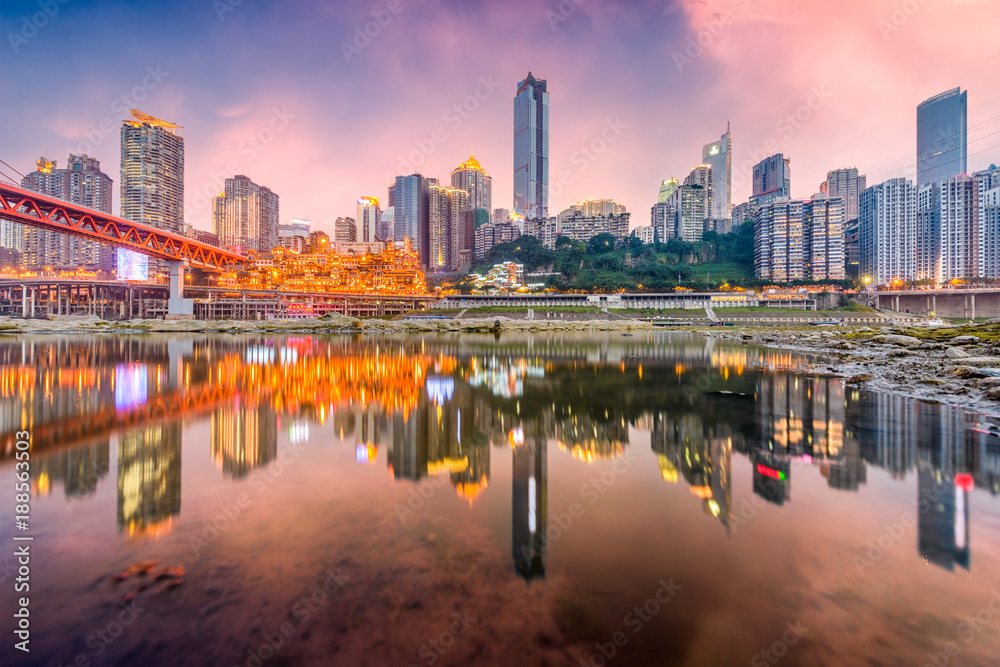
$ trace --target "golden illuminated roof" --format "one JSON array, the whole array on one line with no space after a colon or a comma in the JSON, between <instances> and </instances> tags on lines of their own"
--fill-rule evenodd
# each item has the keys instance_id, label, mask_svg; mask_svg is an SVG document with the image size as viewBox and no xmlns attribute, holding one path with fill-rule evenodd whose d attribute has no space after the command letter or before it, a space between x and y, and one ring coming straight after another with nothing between
<instances>
[{"instance_id":1,"label":"golden illuminated roof","mask_svg":"<svg viewBox=\"0 0 1000 667\"><path fill-rule=\"evenodd\" d=\"M477 161L471 153L469 159L461 164L454 170L455 172L469 170L474 170L479 171L485 174L485 170L481 166L478 160Z\"/></svg>"},{"instance_id":2,"label":"golden illuminated roof","mask_svg":"<svg viewBox=\"0 0 1000 667\"><path fill-rule=\"evenodd\" d=\"M131 109L131 113L134 120L125 122L134 126L141 124L146 124L170 130L180 130L181 126L157 118L142 112L136 109Z\"/></svg>"}]
</instances>

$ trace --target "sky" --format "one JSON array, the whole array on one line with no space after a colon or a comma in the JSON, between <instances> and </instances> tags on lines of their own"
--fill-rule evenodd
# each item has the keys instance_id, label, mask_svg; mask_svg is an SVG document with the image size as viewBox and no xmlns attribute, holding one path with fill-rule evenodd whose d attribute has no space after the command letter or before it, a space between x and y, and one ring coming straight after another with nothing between
<instances>
[{"instance_id":1,"label":"sky","mask_svg":"<svg viewBox=\"0 0 1000 667\"><path fill-rule=\"evenodd\" d=\"M792 197L810 197L831 169L856 165L872 184L914 173L916 104L954 86L968 91L969 171L1000 162L1000 0L840 0L836 3L790 0L506 0L378 0L339 3L331 0L177 0L167 3L96 0L3 0L0 4L0 81L6 94L0 105L0 159L25 174L43 154L65 166L68 153L89 153L119 183L119 128L131 107L182 126L185 143L185 223L211 230L211 197L222 191L225 178L241 173L279 194L282 223L298 216L331 233L336 216L355 216L357 197L370 194L385 202L391 177L416 171L448 183L451 171L473 153L493 179L493 207L512 207L513 99L517 84L529 71L548 82L550 98L550 214L584 198L612 198L627 206L633 227L647 224L662 179L683 178L701 159L701 146L716 140L732 124L734 205L748 199L752 163L779 151L791 160ZM0 174L18 176L0 163Z\"/></svg>"}]
</instances>

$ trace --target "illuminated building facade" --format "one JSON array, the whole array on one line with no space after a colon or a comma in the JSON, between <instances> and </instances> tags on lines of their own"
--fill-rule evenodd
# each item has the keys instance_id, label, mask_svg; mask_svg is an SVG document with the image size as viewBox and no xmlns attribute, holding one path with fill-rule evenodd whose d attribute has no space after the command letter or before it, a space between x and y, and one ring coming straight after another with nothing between
<instances>
[{"instance_id":1,"label":"illuminated building facade","mask_svg":"<svg viewBox=\"0 0 1000 667\"><path fill-rule=\"evenodd\" d=\"M176 234L183 234L184 218L184 182L185 148L180 126L156 118L134 109L130 120L122 121L120 147L120 217ZM165 270L166 264L160 260L150 259L149 266L151 273Z\"/></svg>"},{"instance_id":2,"label":"illuminated building facade","mask_svg":"<svg viewBox=\"0 0 1000 667\"><path fill-rule=\"evenodd\" d=\"M364 242L372 242L389 240L386 236L382 235L380 227L382 215L378 199L374 197L362 196L357 200L356 235L356 240Z\"/></svg>"},{"instance_id":3,"label":"illuminated building facade","mask_svg":"<svg viewBox=\"0 0 1000 667\"><path fill-rule=\"evenodd\" d=\"M474 234L475 259L484 259L492 247L501 243L512 241L521 235L521 231L517 225L509 223L487 223L475 229Z\"/></svg>"},{"instance_id":4,"label":"illuminated building facade","mask_svg":"<svg viewBox=\"0 0 1000 667\"><path fill-rule=\"evenodd\" d=\"M219 236L220 246L224 248L235 248L260 253L267 252L278 245L279 207L279 196L268 188L260 186L243 175L238 175L233 178L226 179L224 192L214 199L214 216L213 225L215 233Z\"/></svg>"},{"instance_id":5,"label":"illuminated building facade","mask_svg":"<svg viewBox=\"0 0 1000 667\"><path fill-rule=\"evenodd\" d=\"M701 233L715 229L712 214L714 207L715 186L714 185L715 173L710 164L702 164L694 167L685 179L682 187L701 188L702 193L693 192L697 197L689 197L693 205L696 201L697 209L688 214L691 219L690 225L682 225L682 229L690 226L693 232L697 225L698 215L701 214ZM682 213L686 210L682 203ZM696 240L701 240L700 233Z\"/></svg>"},{"instance_id":6,"label":"illuminated building facade","mask_svg":"<svg viewBox=\"0 0 1000 667\"><path fill-rule=\"evenodd\" d=\"M545 218L548 212L549 158L549 97L546 80L537 79L529 72L526 78L519 82L514 100L514 140L513 144L514 182L514 210L527 218Z\"/></svg>"},{"instance_id":7,"label":"illuminated building facade","mask_svg":"<svg viewBox=\"0 0 1000 667\"><path fill-rule=\"evenodd\" d=\"M70 154L66 168L59 169L56 161L41 157L36 162L36 170L26 175L20 183L23 188L110 214L112 205L112 179L101 171L99 160L85 155ZM22 265L35 270L47 267L72 270L83 267L93 270L110 271L113 267L112 249L100 243L56 232L30 227L23 227L17 223L7 222L3 225L16 226L20 233ZM18 240L16 235L10 244L5 246L12 247Z\"/></svg>"},{"instance_id":8,"label":"illuminated building facade","mask_svg":"<svg viewBox=\"0 0 1000 667\"><path fill-rule=\"evenodd\" d=\"M978 246L979 240L978 220L979 208L979 194L975 180L967 175L959 175L943 180L940 185L939 203L940 205L938 218L940 227L940 282L977 277L979 268Z\"/></svg>"},{"instance_id":9,"label":"illuminated building facade","mask_svg":"<svg viewBox=\"0 0 1000 667\"><path fill-rule=\"evenodd\" d=\"M469 207L492 211L492 177L488 175L477 160L470 154L469 159L457 167L451 174L451 187L466 191L470 196Z\"/></svg>"},{"instance_id":10,"label":"illuminated building facade","mask_svg":"<svg viewBox=\"0 0 1000 667\"><path fill-rule=\"evenodd\" d=\"M430 184L428 193L429 225L428 235L430 259L429 270L454 270L458 268L461 250L473 250L475 240L472 227L473 218L469 193L463 189Z\"/></svg>"}]
</instances>

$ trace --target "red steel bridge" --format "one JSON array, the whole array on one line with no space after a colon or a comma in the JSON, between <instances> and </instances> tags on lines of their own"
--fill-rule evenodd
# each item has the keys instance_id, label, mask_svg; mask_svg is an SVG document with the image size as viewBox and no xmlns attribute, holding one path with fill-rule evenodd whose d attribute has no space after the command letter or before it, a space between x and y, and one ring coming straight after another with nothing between
<instances>
[{"instance_id":1,"label":"red steel bridge","mask_svg":"<svg viewBox=\"0 0 1000 667\"><path fill-rule=\"evenodd\" d=\"M56 231L131 250L154 258L219 269L246 261L243 256L181 236L43 195L0 181L0 218L47 230Z\"/></svg>"},{"instance_id":2,"label":"red steel bridge","mask_svg":"<svg viewBox=\"0 0 1000 667\"><path fill-rule=\"evenodd\" d=\"M0 181L0 219L84 238L129 250L166 261L170 269L170 282L168 312L174 314L193 314L193 303L183 298L182 269L186 264L221 269L246 261L244 256L189 239L185 237L40 194Z\"/></svg>"}]
</instances>

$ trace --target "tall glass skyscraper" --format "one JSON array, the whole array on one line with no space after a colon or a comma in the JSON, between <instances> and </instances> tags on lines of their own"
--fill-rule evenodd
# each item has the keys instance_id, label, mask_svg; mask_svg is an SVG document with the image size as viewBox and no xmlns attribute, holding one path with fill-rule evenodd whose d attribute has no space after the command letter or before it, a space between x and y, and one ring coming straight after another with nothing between
<instances>
[{"instance_id":1,"label":"tall glass skyscraper","mask_svg":"<svg viewBox=\"0 0 1000 667\"><path fill-rule=\"evenodd\" d=\"M711 198L711 209L708 217L714 220L727 220L731 218L732 207L731 198L731 173L732 169L731 146L731 137L729 125L727 123L727 132L717 141L704 146L702 162L712 168L713 178L713 192Z\"/></svg>"},{"instance_id":2,"label":"tall glass skyscraper","mask_svg":"<svg viewBox=\"0 0 1000 667\"><path fill-rule=\"evenodd\" d=\"M395 184L390 191L390 197L394 210L394 239L401 242L408 237L420 258L421 266L426 270L429 264L429 191L430 181L418 173L405 176L397 176Z\"/></svg>"},{"instance_id":3,"label":"tall glass skyscraper","mask_svg":"<svg viewBox=\"0 0 1000 667\"><path fill-rule=\"evenodd\" d=\"M944 180L967 172L967 93L955 88L925 100L917 108L917 187L926 183L939 183Z\"/></svg>"},{"instance_id":4,"label":"tall glass skyscraper","mask_svg":"<svg viewBox=\"0 0 1000 667\"><path fill-rule=\"evenodd\" d=\"M530 71L525 79L519 83L514 101L514 202L515 210L529 219L546 217L548 209L549 156L549 99L546 80L535 79Z\"/></svg>"}]
</instances>

